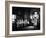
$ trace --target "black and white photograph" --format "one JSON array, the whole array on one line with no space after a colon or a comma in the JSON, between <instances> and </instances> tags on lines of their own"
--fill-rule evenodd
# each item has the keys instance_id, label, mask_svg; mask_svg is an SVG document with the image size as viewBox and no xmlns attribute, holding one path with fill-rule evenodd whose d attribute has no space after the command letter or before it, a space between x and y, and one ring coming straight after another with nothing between
<instances>
[{"instance_id":1,"label":"black and white photograph","mask_svg":"<svg viewBox=\"0 0 46 38\"><path fill-rule=\"evenodd\" d=\"M32 35L30 36L37 35L43 35L44 33L44 13L45 15L43 8L44 10L44 3L34 3L22 2L7 2L6 5L6 35L9 36L28 36Z\"/></svg>"},{"instance_id":2,"label":"black and white photograph","mask_svg":"<svg viewBox=\"0 0 46 38\"><path fill-rule=\"evenodd\" d=\"M11 34L16 34L17 32L17 34L21 32L22 35L22 31L24 33L28 32L26 33L41 33L43 30L43 21L42 23L43 19L41 18L43 18L42 14L43 15L42 9L43 10L42 6L37 5L33 5L23 4L10 4L10 29L11 33L10 31ZM19 31L19 32L18 33L18 31Z\"/></svg>"},{"instance_id":3,"label":"black and white photograph","mask_svg":"<svg viewBox=\"0 0 46 38\"><path fill-rule=\"evenodd\" d=\"M31 30L40 30L40 8L36 8L28 7L12 7L12 31L18 31Z\"/></svg>"}]
</instances>

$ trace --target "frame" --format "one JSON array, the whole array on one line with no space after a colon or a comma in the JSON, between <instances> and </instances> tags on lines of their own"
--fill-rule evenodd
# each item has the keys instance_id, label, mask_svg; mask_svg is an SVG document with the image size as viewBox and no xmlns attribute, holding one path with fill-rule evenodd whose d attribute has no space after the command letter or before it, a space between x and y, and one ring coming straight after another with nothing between
<instances>
[{"instance_id":1,"label":"frame","mask_svg":"<svg viewBox=\"0 0 46 38\"><path fill-rule=\"evenodd\" d=\"M33 3L28 2L24 2L12 1L6 1L5 4L6 7L5 8L6 13L5 14L5 21L6 19L5 24L5 36L7 37L11 37L11 36L15 37L22 36L31 36L40 35L44 35L45 33L45 4L43 3L35 3L31 2ZM32 8L30 7L35 8L40 8L40 21L41 19L40 24L41 22L40 27L41 31L37 29L38 30L35 29L34 31L34 29L30 31L31 30L21 31L13 31L12 33L12 25L11 27L12 23L11 25L12 21L12 18L11 20L12 16L12 7L18 7L16 8L21 7L21 10L23 6L24 7ZM31 27L32 27L32 26L31 25Z\"/></svg>"}]
</instances>

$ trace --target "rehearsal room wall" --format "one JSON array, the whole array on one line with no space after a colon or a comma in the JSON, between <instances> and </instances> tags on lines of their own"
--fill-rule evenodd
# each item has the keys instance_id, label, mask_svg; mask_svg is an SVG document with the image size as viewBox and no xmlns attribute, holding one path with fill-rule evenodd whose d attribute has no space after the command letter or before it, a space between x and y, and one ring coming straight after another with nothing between
<instances>
[{"instance_id":1,"label":"rehearsal room wall","mask_svg":"<svg viewBox=\"0 0 46 38\"><path fill-rule=\"evenodd\" d=\"M0 0L0 38L5 38L5 0ZM41 36L11 37L11 38L46 38L46 11L45 11L45 35L40 35ZM10 0L10 1L23 1L23 2L40 2L40 3L45 3L45 10L46 10L46 0ZM6 1L7 1L7 0ZM9 1L9 0L8 0Z\"/></svg>"}]
</instances>

